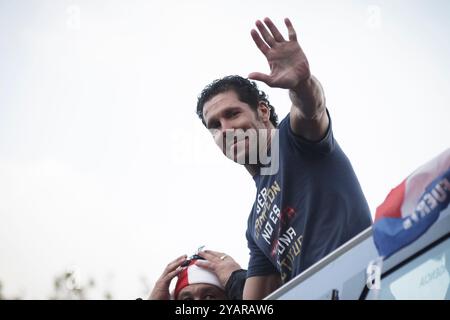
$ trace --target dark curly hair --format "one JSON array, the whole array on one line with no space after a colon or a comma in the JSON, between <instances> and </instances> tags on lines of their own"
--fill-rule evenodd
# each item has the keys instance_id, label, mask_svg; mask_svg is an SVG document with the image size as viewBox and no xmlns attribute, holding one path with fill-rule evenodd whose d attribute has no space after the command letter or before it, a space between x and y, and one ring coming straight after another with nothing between
<instances>
[{"instance_id":1,"label":"dark curly hair","mask_svg":"<svg viewBox=\"0 0 450 320\"><path fill-rule=\"evenodd\" d=\"M276 128L278 124L278 117L273 106L269 103L268 97L264 92L259 90L255 82L249 80L237 75L231 75L214 81L203 89L198 98L197 107L197 114L205 126L206 126L205 120L203 116L203 112L204 104L213 97L218 94L231 90L235 91L240 101L246 103L256 112L259 102L265 102L269 108L270 112L270 121Z\"/></svg>"}]
</instances>

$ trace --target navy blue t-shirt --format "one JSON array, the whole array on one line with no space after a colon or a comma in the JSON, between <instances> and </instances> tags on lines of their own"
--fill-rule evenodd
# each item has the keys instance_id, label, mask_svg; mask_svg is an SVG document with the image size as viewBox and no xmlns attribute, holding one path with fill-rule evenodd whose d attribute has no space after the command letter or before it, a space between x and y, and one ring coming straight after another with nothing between
<instances>
[{"instance_id":1,"label":"navy blue t-shirt","mask_svg":"<svg viewBox=\"0 0 450 320\"><path fill-rule=\"evenodd\" d=\"M371 225L371 215L365 198L350 162L333 137L331 122L324 138L318 142L310 142L294 134L290 126L289 114L279 125L279 170L271 176L258 174L253 177L257 188L256 199L249 217L246 235L250 252L250 259L247 277L261 276L280 272L283 283L288 281L356 235Z\"/></svg>"}]
</instances>

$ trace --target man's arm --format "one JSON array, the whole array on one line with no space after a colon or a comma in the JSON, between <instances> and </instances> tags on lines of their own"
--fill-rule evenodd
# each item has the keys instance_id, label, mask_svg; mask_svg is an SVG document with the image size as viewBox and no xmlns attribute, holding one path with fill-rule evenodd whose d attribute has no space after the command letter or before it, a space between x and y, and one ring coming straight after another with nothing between
<instances>
[{"instance_id":1,"label":"man's arm","mask_svg":"<svg viewBox=\"0 0 450 320\"><path fill-rule=\"evenodd\" d=\"M289 40L286 41L277 28L269 18L264 18L265 26L259 19L256 23L259 33L255 30L251 30L251 35L255 43L260 50L266 57L270 67L271 71L270 75L254 72L249 75L249 78L265 82L269 86L289 89L290 96L292 103L290 118L291 128L295 134L312 141L317 141L324 137L329 124L329 120L326 112L325 103L325 99L322 88L318 80L311 74L308 61L298 42L296 33L289 19L285 18L285 23L288 30Z\"/></svg>"},{"instance_id":2,"label":"man's arm","mask_svg":"<svg viewBox=\"0 0 450 320\"><path fill-rule=\"evenodd\" d=\"M245 283L243 297L244 300L261 300L274 291L281 285L281 279L279 274L271 274L273 275L261 276L256 276L248 278Z\"/></svg>"},{"instance_id":3,"label":"man's arm","mask_svg":"<svg viewBox=\"0 0 450 320\"><path fill-rule=\"evenodd\" d=\"M292 104L290 114L290 120L291 128L294 133L310 141L317 141L323 138L327 131L329 124L329 119L326 110L325 103L325 99L322 87L320 83L312 74L308 79L304 81L294 89L290 89L289 93Z\"/></svg>"}]
</instances>

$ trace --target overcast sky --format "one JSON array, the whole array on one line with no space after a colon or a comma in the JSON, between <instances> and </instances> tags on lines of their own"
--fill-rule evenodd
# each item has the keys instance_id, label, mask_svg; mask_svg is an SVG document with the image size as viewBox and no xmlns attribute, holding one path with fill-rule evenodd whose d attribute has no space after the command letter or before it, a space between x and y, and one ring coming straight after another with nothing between
<instances>
[{"instance_id":1,"label":"overcast sky","mask_svg":"<svg viewBox=\"0 0 450 320\"><path fill-rule=\"evenodd\" d=\"M223 156L195 114L196 97L204 86L214 79L230 74L248 75L252 71L268 72L267 62L249 37L255 21L269 15L286 35L283 18L289 16L297 32L299 41L308 57L312 71L323 84L336 138L352 162L373 213L389 191L417 167L449 147L450 91L450 1L373 0L349 1L251 0L210 1L204 0L177 1L57 0L14 1L0 0L0 276L5 295L44 299L52 292L53 276L72 267L79 271L81 282L93 276L103 288L89 297L102 298L102 290L110 290L115 298L133 299L146 294L140 278L144 276L151 287L167 263L183 253L190 254L201 245L230 254L245 268L248 260L245 232L247 218L256 193L253 181L246 171ZM287 113L290 105L286 90L269 88L261 84L282 119Z\"/></svg>"}]
</instances>

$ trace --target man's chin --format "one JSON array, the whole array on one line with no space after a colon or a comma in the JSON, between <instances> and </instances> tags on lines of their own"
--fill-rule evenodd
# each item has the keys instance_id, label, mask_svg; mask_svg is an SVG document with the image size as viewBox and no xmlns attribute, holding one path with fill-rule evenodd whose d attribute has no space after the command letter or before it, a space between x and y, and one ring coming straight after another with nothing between
<instances>
[{"instance_id":1,"label":"man's chin","mask_svg":"<svg viewBox=\"0 0 450 320\"><path fill-rule=\"evenodd\" d=\"M249 143L247 138L245 141L238 142L233 144L229 147L228 152L223 152L226 157L236 163L243 165L253 165L257 164L257 152L256 148L250 148Z\"/></svg>"},{"instance_id":2,"label":"man's chin","mask_svg":"<svg viewBox=\"0 0 450 320\"><path fill-rule=\"evenodd\" d=\"M236 153L238 154L233 154L229 155L225 154L226 157L236 163L243 165L253 165L257 164L257 161L254 160L252 161L251 162L247 153Z\"/></svg>"}]
</instances>

